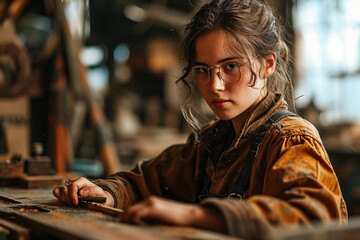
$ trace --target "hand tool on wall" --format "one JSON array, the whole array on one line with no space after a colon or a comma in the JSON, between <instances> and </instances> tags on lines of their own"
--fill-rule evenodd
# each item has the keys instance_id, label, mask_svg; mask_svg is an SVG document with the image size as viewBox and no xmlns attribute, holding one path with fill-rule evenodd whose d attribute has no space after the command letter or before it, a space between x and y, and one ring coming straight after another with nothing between
<instances>
[{"instance_id":1,"label":"hand tool on wall","mask_svg":"<svg viewBox=\"0 0 360 240\"><path fill-rule=\"evenodd\" d=\"M106 118L100 105L91 92L88 82L87 75L87 71L85 67L81 62L79 56L81 45L79 41L72 36L66 19L64 13L63 1L56 1L55 7L56 21L59 27L59 30L61 34L61 41L63 44L65 56L64 60L66 65L68 68L72 86L78 97L85 101L88 108L89 116L94 128L96 131L99 144L99 154L105 168L106 175L109 175L118 171L121 169L121 165L113 139L112 133L109 128Z\"/></svg>"},{"instance_id":2,"label":"hand tool on wall","mask_svg":"<svg viewBox=\"0 0 360 240\"><path fill-rule=\"evenodd\" d=\"M69 120L68 115L66 90L67 86L67 78L65 72L65 61L63 56L61 47L60 46L56 53L55 60L55 71L54 82L52 86L52 95L53 99L52 104L53 110L53 118L52 122L53 130L53 137L54 147L53 151L54 161L55 168L58 173L63 173L67 171L69 164L72 160L73 157L72 150L71 140L69 136Z\"/></svg>"},{"instance_id":3,"label":"hand tool on wall","mask_svg":"<svg viewBox=\"0 0 360 240\"><path fill-rule=\"evenodd\" d=\"M16 37L16 30L14 26L14 22L29 2L28 0L16 0L12 1L2 1L0 4L0 72L2 76L0 80L0 97L15 97L25 93L30 82L31 68L31 61L27 50L23 43Z\"/></svg>"}]
</instances>

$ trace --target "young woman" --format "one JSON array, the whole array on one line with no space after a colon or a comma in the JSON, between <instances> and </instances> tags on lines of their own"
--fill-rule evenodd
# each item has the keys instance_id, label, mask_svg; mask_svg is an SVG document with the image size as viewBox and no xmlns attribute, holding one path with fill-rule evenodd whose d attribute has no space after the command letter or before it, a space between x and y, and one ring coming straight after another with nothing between
<instances>
[{"instance_id":1,"label":"young woman","mask_svg":"<svg viewBox=\"0 0 360 240\"><path fill-rule=\"evenodd\" d=\"M347 222L347 212L338 181L317 131L310 123L287 110L288 106L293 106L291 84L286 68L288 64L288 50L283 41L281 30L269 7L257 0L214 0L202 6L185 29L184 54L186 64L184 73L177 82L186 86L188 95L183 108L184 116L195 131L185 144L171 146L153 159L139 162L132 171L120 172L109 177L91 182L84 178L72 180L66 186L62 184L54 189L53 193L61 201L70 205L78 206L78 197L92 195L107 196L106 204L126 210L121 221L136 223L155 221L167 224L198 227L245 238L260 237L273 227L298 224L307 225L317 221L334 221L340 224ZM202 126L197 119L198 109L191 101L198 91L219 119Z\"/></svg>"}]
</instances>

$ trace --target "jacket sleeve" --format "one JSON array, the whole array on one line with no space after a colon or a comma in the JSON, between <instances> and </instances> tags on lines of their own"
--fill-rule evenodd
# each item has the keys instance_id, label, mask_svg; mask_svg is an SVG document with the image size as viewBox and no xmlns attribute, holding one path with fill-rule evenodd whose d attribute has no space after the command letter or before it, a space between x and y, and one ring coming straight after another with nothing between
<instances>
[{"instance_id":1,"label":"jacket sleeve","mask_svg":"<svg viewBox=\"0 0 360 240\"><path fill-rule=\"evenodd\" d=\"M338 181L327 154L320 140L312 134L300 132L296 134L273 136L262 142L263 153L259 156L262 166L253 168L250 182L262 181L262 190L244 201L210 199L202 203L203 206L218 209L226 220L229 234L241 237L245 239L256 237L269 236L273 226L281 227L298 224L310 226L310 222L323 221L334 221L340 224L347 222L347 212L345 203L342 196Z\"/></svg>"},{"instance_id":2,"label":"jacket sleeve","mask_svg":"<svg viewBox=\"0 0 360 240\"><path fill-rule=\"evenodd\" d=\"M190 135L186 143L171 146L166 149L156 157L152 159L138 162L132 171L122 171L112 175L104 179L95 180L94 183L111 193L114 198L116 207L125 209L135 203L151 195L155 195L181 201L192 201L195 193L194 179L195 171L196 145L194 142L195 139L193 135ZM185 189L178 186L180 181L183 186L187 186Z\"/></svg>"}]
</instances>

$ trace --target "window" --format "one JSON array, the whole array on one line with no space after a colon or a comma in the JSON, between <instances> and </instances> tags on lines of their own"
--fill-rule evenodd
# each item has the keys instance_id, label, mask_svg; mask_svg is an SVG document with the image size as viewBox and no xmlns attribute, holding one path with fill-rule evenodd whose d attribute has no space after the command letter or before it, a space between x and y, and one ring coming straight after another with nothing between
<instances>
[{"instance_id":1,"label":"window","mask_svg":"<svg viewBox=\"0 0 360 240\"><path fill-rule=\"evenodd\" d=\"M332 123L347 122L354 122L360 120L360 17L358 11L360 8L360 1L356 0L302 0L300 1L295 1L294 8L295 47L296 53L295 52L297 74L296 97L301 96L296 103L301 107L307 105L311 100L323 111L320 120L323 125Z\"/></svg>"}]
</instances>

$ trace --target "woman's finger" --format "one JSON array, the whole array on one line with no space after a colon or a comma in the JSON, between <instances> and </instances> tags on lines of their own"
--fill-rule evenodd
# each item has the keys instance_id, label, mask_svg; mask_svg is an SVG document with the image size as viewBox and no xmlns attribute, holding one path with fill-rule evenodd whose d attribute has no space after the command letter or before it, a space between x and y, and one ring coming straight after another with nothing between
<instances>
[{"instance_id":1,"label":"woman's finger","mask_svg":"<svg viewBox=\"0 0 360 240\"><path fill-rule=\"evenodd\" d=\"M144 203L139 203L129 208L124 214L120 220L124 222L133 223L141 225L145 224L144 220L142 219L146 219L148 210L146 209L148 209L145 205Z\"/></svg>"},{"instance_id":2,"label":"woman's finger","mask_svg":"<svg viewBox=\"0 0 360 240\"><path fill-rule=\"evenodd\" d=\"M62 195L61 190L58 186L53 189L53 194L57 199L61 201L61 193Z\"/></svg>"},{"instance_id":3,"label":"woman's finger","mask_svg":"<svg viewBox=\"0 0 360 240\"><path fill-rule=\"evenodd\" d=\"M150 197L145 200L129 208L125 213L125 218L120 220L123 220L129 222L140 224L144 224L146 222L160 221L161 222L162 217L161 217L167 210L162 209L161 205L163 200L159 198L155 197Z\"/></svg>"},{"instance_id":4,"label":"woman's finger","mask_svg":"<svg viewBox=\"0 0 360 240\"><path fill-rule=\"evenodd\" d=\"M53 190L53 192L54 196L64 203L70 205L74 205L75 207L78 203L77 198L78 186L75 185L73 180L66 180L62 182Z\"/></svg>"},{"instance_id":5,"label":"woman's finger","mask_svg":"<svg viewBox=\"0 0 360 240\"><path fill-rule=\"evenodd\" d=\"M64 186L62 189L63 193L62 195L65 203L68 205L72 205L72 204L69 197L69 190L67 186Z\"/></svg>"},{"instance_id":6,"label":"woman's finger","mask_svg":"<svg viewBox=\"0 0 360 240\"><path fill-rule=\"evenodd\" d=\"M79 202L78 197L81 196L85 197L88 196L99 196L106 197L106 195L102 188L101 188L87 179L83 177L80 177L80 178L69 180L64 181L57 186L53 191L54 197L55 195L58 199L66 204L76 206L80 203Z\"/></svg>"}]
</instances>

